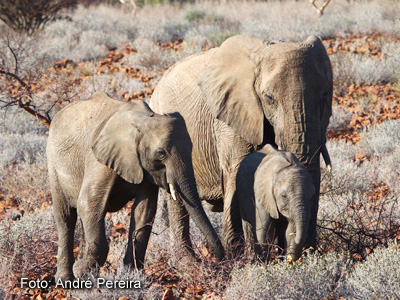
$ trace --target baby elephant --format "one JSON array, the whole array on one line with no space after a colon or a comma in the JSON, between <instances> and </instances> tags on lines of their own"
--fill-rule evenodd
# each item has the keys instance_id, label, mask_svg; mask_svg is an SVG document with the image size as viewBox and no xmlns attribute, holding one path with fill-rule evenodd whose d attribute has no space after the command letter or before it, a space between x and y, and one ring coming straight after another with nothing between
<instances>
[{"instance_id":1,"label":"baby elephant","mask_svg":"<svg viewBox=\"0 0 400 300\"><path fill-rule=\"evenodd\" d=\"M58 259L56 279L66 280L81 276L90 269L105 263L109 249L105 232L105 212L114 212L124 207L128 201L135 199L132 208L128 245L124 263L137 268L142 267L154 217L156 212L158 189L163 188L172 195L173 201L182 202L189 214L205 236L216 257L221 260L223 253L223 246L202 207L196 186L191 158L192 144L183 119L178 114L164 115L156 115L142 100L131 103L113 100L103 93L97 93L87 100L75 102L67 106L57 113L51 124L47 148L48 165L54 211L58 234ZM74 263L73 245L75 224L79 215L82 222L84 236L81 241L82 258Z\"/></svg>"},{"instance_id":2,"label":"baby elephant","mask_svg":"<svg viewBox=\"0 0 400 300\"><path fill-rule=\"evenodd\" d=\"M236 182L237 189L236 196L239 202L245 239L253 246L257 255L263 258L268 254L268 246L278 238L279 246L287 250L288 260L297 260L301 255L303 245L306 239L311 211L311 203L315 190L311 176L292 153L280 151L267 144L264 148L247 156L240 164Z\"/></svg>"}]
</instances>

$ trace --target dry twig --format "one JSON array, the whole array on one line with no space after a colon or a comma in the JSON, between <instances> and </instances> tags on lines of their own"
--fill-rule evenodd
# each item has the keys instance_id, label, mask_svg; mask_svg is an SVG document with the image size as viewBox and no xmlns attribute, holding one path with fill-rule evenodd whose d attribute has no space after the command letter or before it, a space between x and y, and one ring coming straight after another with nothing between
<instances>
[{"instance_id":1,"label":"dry twig","mask_svg":"<svg viewBox=\"0 0 400 300\"><path fill-rule=\"evenodd\" d=\"M330 2L330 0L325 0L324 3L320 6L322 7L318 7L315 3L316 0L309 0L314 9L317 11L320 16L324 14L323 13L324 10Z\"/></svg>"}]
</instances>

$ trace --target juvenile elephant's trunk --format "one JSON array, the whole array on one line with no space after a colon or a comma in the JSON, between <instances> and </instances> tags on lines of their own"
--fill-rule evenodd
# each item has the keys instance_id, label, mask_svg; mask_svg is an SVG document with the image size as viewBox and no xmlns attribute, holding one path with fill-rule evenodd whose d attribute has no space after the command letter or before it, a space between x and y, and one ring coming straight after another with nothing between
<instances>
[{"instance_id":1,"label":"juvenile elephant's trunk","mask_svg":"<svg viewBox=\"0 0 400 300\"><path fill-rule=\"evenodd\" d=\"M208 244L217 260L221 260L224 256L224 251L220 240L216 232L208 218L204 210L197 192L197 187L195 181L193 169L180 162L174 166L174 173L167 176L167 180L170 186L171 195L177 199L171 201L182 201L191 218L206 238ZM178 178L175 174L179 174Z\"/></svg>"}]
</instances>

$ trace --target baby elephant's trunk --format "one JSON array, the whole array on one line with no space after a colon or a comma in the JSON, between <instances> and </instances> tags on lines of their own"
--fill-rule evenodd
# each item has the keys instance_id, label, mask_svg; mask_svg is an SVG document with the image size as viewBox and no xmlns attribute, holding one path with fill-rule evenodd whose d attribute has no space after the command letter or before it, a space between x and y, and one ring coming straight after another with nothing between
<instances>
[{"instance_id":1,"label":"baby elephant's trunk","mask_svg":"<svg viewBox=\"0 0 400 300\"><path fill-rule=\"evenodd\" d=\"M305 242L307 235L309 223L310 215L310 210L308 205L298 205L293 212L293 218L292 223L294 225L289 224L286 236L288 247L288 253L294 261L298 259L302 253L302 248Z\"/></svg>"}]
</instances>

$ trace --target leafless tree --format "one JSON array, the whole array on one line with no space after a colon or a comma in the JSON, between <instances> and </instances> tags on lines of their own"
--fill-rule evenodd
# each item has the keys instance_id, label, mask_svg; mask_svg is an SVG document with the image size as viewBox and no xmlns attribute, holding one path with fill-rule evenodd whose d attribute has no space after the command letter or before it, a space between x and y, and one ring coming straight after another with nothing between
<instances>
[{"instance_id":1,"label":"leafless tree","mask_svg":"<svg viewBox=\"0 0 400 300\"><path fill-rule=\"evenodd\" d=\"M68 90L68 86L60 84L56 80L51 82L46 74L46 70L50 66L45 62L45 58L41 58L35 53L37 50L37 42L31 37L25 34L18 34L10 30L6 30L0 33L0 110L6 110L12 107L17 107L32 115L49 127L51 122L51 117L56 107L60 107L60 104L70 102L72 98L76 96L73 91ZM51 94L50 101L46 101L43 97L44 85L47 85L47 94Z\"/></svg>"}]
</instances>

